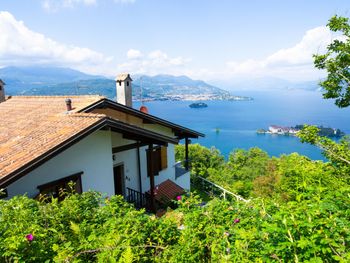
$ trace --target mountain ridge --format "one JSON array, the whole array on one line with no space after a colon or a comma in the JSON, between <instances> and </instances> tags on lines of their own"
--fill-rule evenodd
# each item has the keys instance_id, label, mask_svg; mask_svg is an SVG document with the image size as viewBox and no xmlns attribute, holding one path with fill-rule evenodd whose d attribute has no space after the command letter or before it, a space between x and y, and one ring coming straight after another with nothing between
<instances>
[{"instance_id":1,"label":"mountain ridge","mask_svg":"<svg viewBox=\"0 0 350 263\"><path fill-rule=\"evenodd\" d=\"M0 69L0 78L7 84L5 92L9 95L68 95L91 94L99 94L111 98L115 98L115 80L101 76L91 75L75 70L69 68L47 67L8 67ZM247 97L234 96L227 91L209 84L201 80L194 80L185 75L179 76L174 76L166 74L159 74L154 76L140 75L131 76L134 80L133 87L133 93L134 99L157 100L239 100L251 99ZM142 87L142 97L141 94L141 85Z\"/></svg>"}]
</instances>

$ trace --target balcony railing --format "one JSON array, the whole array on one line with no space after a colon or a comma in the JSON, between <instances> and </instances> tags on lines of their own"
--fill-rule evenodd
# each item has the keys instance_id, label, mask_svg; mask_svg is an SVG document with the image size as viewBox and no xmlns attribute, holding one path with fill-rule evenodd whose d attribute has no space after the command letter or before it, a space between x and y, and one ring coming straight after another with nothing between
<instances>
[{"instance_id":1,"label":"balcony railing","mask_svg":"<svg viewBox=\"0 0 350 263\"><path fill-rule=\"evenodd\" d=\"M209 195L214 196L225 199L232 200L236 199L238 201L248 202L251 200L247 200L242 197L241 196L231 192L228 190L200 176L196 176L193 178L191 183L194 184L203 191L207 193Z\"/></svg>"},{"instance_id":2,"label":"balcony railing","mask_svg":"<svg viewBox=\"0 0 350 263\"><path fill-rule=\"evenodd\" d=\"M187 173L189 173L189 170L186 170L183 166L181 161L180 161L176 163L175 162L174 168L175 166L175 178L177 178Z\"/></svg>"},{"instance_id":3,"label":"balcony railing","mask_svg":"<svg viewBox=\"0 0 350 263\"><path fill-rule=\"evenodd\" d=\"M142 193L138 191L134 190L130 188L127 188L127 195L126 197L127 201L134 204L135 208L139 209L144 208L148 211L150 211L151 207L151 200L150 195L146 193Z\"/></svg>"}]
</instances>

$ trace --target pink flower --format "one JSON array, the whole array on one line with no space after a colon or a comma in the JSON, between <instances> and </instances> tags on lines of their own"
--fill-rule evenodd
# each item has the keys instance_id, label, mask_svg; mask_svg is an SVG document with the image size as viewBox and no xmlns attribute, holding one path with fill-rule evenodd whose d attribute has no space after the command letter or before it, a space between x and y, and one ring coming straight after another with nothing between
<instances>
[{"instance_id":1,"label":"pink flower","mask_svg":"<svg viewBox=\"0 0 350 263\"><path fill-rule=\"evenodd\" d=\"M180 195L175 198L179 201L180 201L182 197Z\"/></svg>"},{"instance_id":2,"label":"pink flower","mask_svg":"<svg viewBox=\"0 0 350 263\"><path fill-rule=\"evenodd\" d=\"M241 219L237 218L235 219L234 220L235 225L236 224L240 222L240 220Z\"/></svg>"},{"instance_id":3,"label":"pink flower","mask_svg":"<svg viewBox=\"0 0 350 263\"><path fill-rule=\"evenodd\" d=\"M28 234L24 237L26 237L27 241L32 242L34 240L34 236L32 234Z\"/></svg>"}]
</instances>

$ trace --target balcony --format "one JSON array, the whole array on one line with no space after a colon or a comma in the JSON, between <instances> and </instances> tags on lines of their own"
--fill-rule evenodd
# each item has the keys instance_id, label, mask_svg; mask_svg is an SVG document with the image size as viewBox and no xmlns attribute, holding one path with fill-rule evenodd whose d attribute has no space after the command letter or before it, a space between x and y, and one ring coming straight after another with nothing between
<instances>
[{"instance_id":1,"label":"balcony","mask_svg":"<svg viewBox=\"0 0 350 263\"><path fill-rule=\"evenodd\" d=\"M135 207L136 208L138 209L145 208L147 212L151 210L151 198L149 194L147 193L142 193L138 191L134 190L130 188L127 188L127 194L126 198L129 203L133 203Z\"/></svg>"},{"instance_id":2,"label":"balcony","mask_svg":"<svg viewBox=\"0 0 350 263\"><path fill-rule=\"evenodd\" d=\"M190 171L183 167L182 162L180 161L178 162L174 165L175 169L175 179L176 179L182 176L188 174L189 176Z\"/></svg>"}]
</instances>

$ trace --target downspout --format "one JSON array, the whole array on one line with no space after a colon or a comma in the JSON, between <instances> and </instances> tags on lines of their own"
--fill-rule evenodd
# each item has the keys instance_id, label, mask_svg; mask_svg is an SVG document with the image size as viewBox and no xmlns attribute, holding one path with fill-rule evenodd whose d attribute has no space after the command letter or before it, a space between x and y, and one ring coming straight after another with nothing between
<instances>
[{"instance_id":1,"label":"downspout","mask_svg":"<svg viewBox=\"0 0 350 263\"><path fill-rule=\"evenodd\" d=\"M138 142L137 151L137 161L138 169L139 185L139 192L142 193L142 179L141 170L140 155L140 142Z\"/></svg>"},{"instance_id":2,"label":"downspout","mask_svg":"<svg viewBox=\"0 0 350 263\"><path fill-rule=\"evenodd\" d=\"M185 139L185 168L188 172L189 168L189 148L188 150L189 140L187 136Z\"/></svg>"},{"instance_id":3,"label":"downspout","mask_svg":"<svg viewBox=\"0 0 350 263\"><path fill-rule=\"evenodd\" d=\"M153 162L153 144L149 144L148 151L149 151L147 163L148 169L148 173L150 180L150 186L151 204L151 211L155 213L155 198L154 193L155 183L154 179Z\"/></svg>"}]
</instances>

